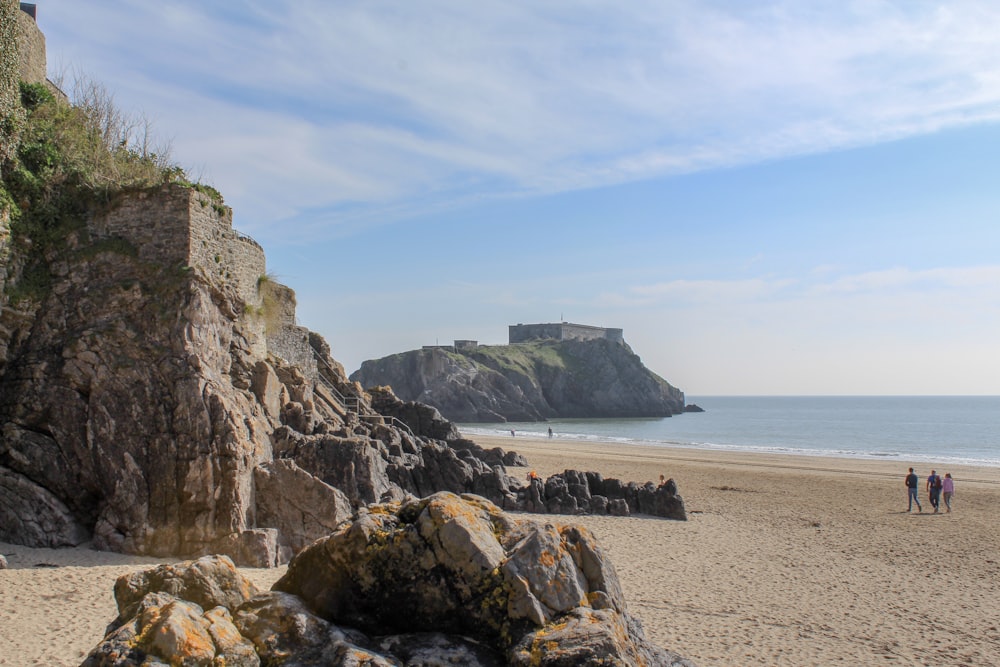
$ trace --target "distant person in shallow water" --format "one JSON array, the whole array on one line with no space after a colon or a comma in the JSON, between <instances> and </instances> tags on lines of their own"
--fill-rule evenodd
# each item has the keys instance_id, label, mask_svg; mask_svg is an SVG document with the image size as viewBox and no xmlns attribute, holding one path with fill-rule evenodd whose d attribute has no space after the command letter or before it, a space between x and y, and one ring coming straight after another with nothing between
<instances>
[{"instance_id":1,"label":"distant person in shallow water","mask_svg":"<svg viewBox=\"0 0 1000 667\"><path fill-rule=\"evenodd\" d=\"M548 437L551 438L553 437L553 432L551 427L549 427L548 430Z\"/></svg>"},{"instance_id":2,"label":"distant person in shallow water","mask_svg":"<svg viewBox=\"0 0 1000 667\"><path fill-rule=\"evenodd\" d=\"M946 473L946 474L942 481L942 487L943 497L947 512L951 513L951 500L954 494L954 481L950 473Z\"/></svg>"},{"instance_id":3,"label":"distant person in shallow water","mask_svg":"<svg viewBox=\"0 0 1000 667\"><path fill-rule=\"evenodd\" d=\"M907 511L910 512L914 503L918 506L918 512L922 512L922 508L918 498L918 477L915 473L913 467L909 468L909 473L906 477L905 482L908 494L908 507Z\"/></svg>"},{"instance_id":4,"label":"distant person in shallow water","mask_svg":"<svg viewBox=\"0 0 1000 667\"><path fill-rule=\"evenodd\" d=\"M511 429L513 430L510 430L510 433L512 437L515 437L515 430Z\"/></svg>"},{"instance_id":5,"label":"distant person in shallow water","mask_svg":"<svg viewBox=\"0 0 1000 667\"><path fill-rule=\"evenodd\" d=\"M938 513L939 509L942 486L942 478L933 469L927 479L926 486L929 496L930 503L934 509L934 513Z\"/></svg>"}]
</instances>

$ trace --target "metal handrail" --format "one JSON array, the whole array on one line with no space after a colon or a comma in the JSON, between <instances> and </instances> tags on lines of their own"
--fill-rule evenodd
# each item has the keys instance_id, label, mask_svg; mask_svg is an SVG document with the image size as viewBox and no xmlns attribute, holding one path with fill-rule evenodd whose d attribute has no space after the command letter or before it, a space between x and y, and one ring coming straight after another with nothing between
<instances>
[{"instance_id":1,"label":"metal handrail","mask_svg":"<svg viewBox=\"0 0 1000 667\"><path fill-rule=\"evenodd\" d=\"M354 413L364 419L380 419L388 422L392 425L409 433L412 437L416 437L409 425L395 417L376 413L361 412L362 403L360 398L355 396L346 397L327 379L318 373L317 377L326 389L332 393L334 399L338 401L343 409ZM333 373L333 370L313 347L311 348L315 359Z\"/></svg>"},{"instance_id":2,"label":"metal handrail","mask_svg":"<svg viewBox=\"0 0 1000 667\"><path fill-rule=\"evenodd\" d=\"M251 244L263 250L263 248L260 243L256 241L253 237L234 228L233 229L237 240L243 241Z\"/></svg>"}]
</instances>

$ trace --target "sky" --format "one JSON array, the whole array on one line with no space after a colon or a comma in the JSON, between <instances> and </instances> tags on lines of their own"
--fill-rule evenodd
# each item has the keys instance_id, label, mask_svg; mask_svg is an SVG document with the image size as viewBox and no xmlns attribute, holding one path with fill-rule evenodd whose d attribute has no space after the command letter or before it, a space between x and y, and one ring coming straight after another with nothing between
<instances>
[{"instance_id":1,"label":"sky","mask_svg":"<svg viewBox=\"0 0 1000 667\"><path fill-rule=\"evenodd\" d=\"M50 77L103 83L124 112L143 116L188 174L219 189L234 212L234 225L264 245L269 273L296 291L299 323L323 335L349 374L366 360L461 338L502 345L511 324L564 321L623 329L626 341L647 366L692 397L716 395L1000 395L1000 4L992 0L760 0L500 1L174 0L37 0L39 24L46 36Z\"/></svg>"}]
</instances>

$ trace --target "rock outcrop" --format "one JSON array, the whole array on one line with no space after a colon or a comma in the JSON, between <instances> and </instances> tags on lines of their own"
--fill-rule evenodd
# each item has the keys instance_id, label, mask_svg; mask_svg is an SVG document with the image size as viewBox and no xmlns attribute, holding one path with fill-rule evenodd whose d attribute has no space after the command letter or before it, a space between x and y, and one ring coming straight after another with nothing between
<instances>
[{"instance_id":1,"label":"rock outcrop","mask_svg":"<svg viewBox=\"0 0 1000 667\"><path fill-rule=\"evenodd\" d=\"M51 119L83 119L87 113L68 113L42 98L20 109L31 139L3 158L0 186L0 540L33 546L54 547L91 541L99 549L160 556L193 557L211 553L226 554L239 564L268 566L287 561L297 550L332 531L361 506L441 491L482 493L504 507L552 511L504 468L525 461L500 449L487 451L466 440L435 409L400 400L386 390L370 394L349 380L322 337L295 324L295 292L268 276L263 248L232 227L232 212L212 188L187 182L176 169L159 172L161 180L93 184L80 161L67 158ZM143 159L116 142L104 157L125 156L121 168ZM0 82L6 95L17 83L7 75ZM95 127L70 126L87 136Z\"/></svg>"},{"instance_id":2,"label":"rock outcrop","mask_svg":"<svg viewBox=\"0 0 1000 667\"><path fill-rule=\"evenodd\" d=\"M447 419L459 422L540 421L553 418L593 417L667 417L682 412L684 405L684 394L644 366L638 356L625 344L603 339L589 340L541 340L498 346L479 346L451 350L438 347L411 351L365 362L350 378L365 387L389 385L400 399L434 405Z\"/></svg>"},{"instance_id":3,"label":"rock outcrop","mask_svg":"<svg viewBox=\"0 0 1000 667\"><path fill-rule=\"evenodd\" d=\"M574 512L605 510L604 506L554 492L540 495L507 473L505 466L526 464L521 456L498 449L486 451L464 438L435 408L398 399L388 389L367 393L346 378L322 337L294 325L294 294L285 286L245 277L254 275L236 253L227 261L224 243L213 257L190 254L191 266L165 263L159 249L102 236L113 226L119 234L142 233L165 211L180 209L183 219L175 226L186 234L200 226L232 236L228 210L217 211L197 192L170 187L131 196L109 211L93 213L46 265L52 285L37 298L15 302L4 294L0 348L0 539L35 546L75 545L91 539L98 548L131 553L191 557L209 553L227 554L241 564L274 565L333 529L360 505L441 491L481 493L507 509ZM609 502L606 512L651 511L625 492L617 509ZM267 306L281 314L274 322L258 312ZM246 251L244 239L232 237L237 250Z\"/></svg>"},{"instance_id":4,"label":"rock outcrop","mask_svg":"<svg viewBox=\"0 0 1000 667\"><path fill-rule=\"evenodd\" d=\"M120 613L102 643L85 659L84 667L124 667L150 664L303 665L465 665L470 667L614 665L692 667L690 662L648 641L638 620L630 616L613 567L592 535L581 527L514 519L481 497L440 493L424 499L373 506L358 513L354 521L302 551L269 593L256 593L225 558L206 557L197 561L122 577L114 587Z\"/></svg>"},{"instance_id":5,"label":"rock outcrop","mask_svg":"<svg viewBox=\"0 0 1000 667\"><path fill-rule=\"evenodd\" d=\"M322 338L294 325L294 295L288 289L263 279L263 252L232 232L230 213L196 191L170 185L161 190L131 194L105 209L92 211L32 269L48 273L46 288L28 298L0 295L0 539L35 546L75 545L90 539L100 549L165 556L225 553L242 563L272 565L333 528L360 504L438 490L471 491L480 475L496 476L492 465L475 457L483 450L452 450L446 441L457 433L439 416L420 414L435 438L373 409L370 397L347 379ZM27 279L20 247L13 246L4 269L15 287ZM177 241L203 234L218 247L207 253ZM162 239L147 238L158 223Z\"/></svg>"}]
</instances>

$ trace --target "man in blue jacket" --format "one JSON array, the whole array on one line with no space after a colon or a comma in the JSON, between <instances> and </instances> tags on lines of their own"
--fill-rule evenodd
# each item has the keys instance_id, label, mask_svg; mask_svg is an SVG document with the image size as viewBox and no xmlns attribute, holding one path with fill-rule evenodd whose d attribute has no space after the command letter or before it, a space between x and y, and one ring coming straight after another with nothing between
<instances>
[{"instance_id":1,"label":"man in blue jacket","mask_svg":"<svg viewBox=\"0 0 1000 667\"><path fill-rule=\"evenodd\" d=\"M915 502L919 512L922 512L922 508L918 498L918 494L917 490L918 484L918 476L914 473L914 469L911 467L905 481L908 492L908 512L912 511L912 506Z\"/></svg>"}]
</instances>

